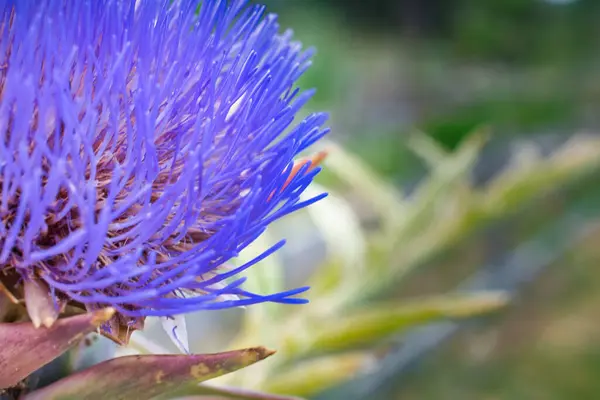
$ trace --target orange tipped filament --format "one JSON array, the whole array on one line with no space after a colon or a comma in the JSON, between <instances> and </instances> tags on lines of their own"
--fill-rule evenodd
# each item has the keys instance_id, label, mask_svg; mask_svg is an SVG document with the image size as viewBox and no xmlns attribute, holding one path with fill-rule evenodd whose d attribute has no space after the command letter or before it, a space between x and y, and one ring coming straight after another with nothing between
<instances>
[{"instance_id":1,"label":"orange tipped filament","mask_svg":"<svg viewBox=\"0 0 600 400\"><path fill-rule=\"evenodd\" d=\"M311 156L302 158L295 162L289 175L282 187L281 190L282 191L287 187L303 166L304 167L307 163L311 163L305 173L308 173L321 164L323 160L327 157L328 153L327 151L319 151ZM268 201L270 201L274 194L274 192L269 196Z\"/></svg>"}]
</instances>

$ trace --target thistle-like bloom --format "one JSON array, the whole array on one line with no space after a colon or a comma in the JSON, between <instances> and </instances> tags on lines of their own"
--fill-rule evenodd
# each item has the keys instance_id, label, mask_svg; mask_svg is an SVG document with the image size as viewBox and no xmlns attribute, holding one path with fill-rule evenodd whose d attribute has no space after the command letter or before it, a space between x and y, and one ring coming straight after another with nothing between
<instances>
[{"instance_id":1,"label":"thistle-like bloom","mask_svg":"<svg viewBox=\"0 0 600 400\"><path fill-rule=\"evenodd\" d=\"M264 14L263 7L245 5L246 1L192 0L104 1L0 0L0 282L14 290L32 283L47 290L56 304L89 310L111 305L119 315L111 330L142 323L145 316L168 316L197 310L225 308L263 302L298 303L304 300L293 297L307 288L263 296L244 291L239 274L280 247L282 242L244 266L226 268L225 264L262 233L269 223L323 197L301 202L298 198L319 170L308 163L294 170L294 158L326 133L324 113L311 114L298 124L292 120L312 94L295 89L295 82L310 64L310 53L291 40L290 32L280 34L275 16Z\"/></svg>"}]
</instances>

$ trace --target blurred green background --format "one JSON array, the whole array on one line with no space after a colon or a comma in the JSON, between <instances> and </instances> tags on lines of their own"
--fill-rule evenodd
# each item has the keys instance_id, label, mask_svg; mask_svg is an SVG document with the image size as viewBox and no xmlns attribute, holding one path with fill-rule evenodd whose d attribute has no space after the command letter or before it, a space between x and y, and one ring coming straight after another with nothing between
<instances>
[{"instance_id":1,"label":"blurred green background","mask_svg":"<svg viewBox=\"0 0 600 400\"><path fill-rule=\"evenodd\" d=\"M340 0L266 0L269 10L278 14L283 27L293 27L297 39L318 49L313 66L302 79L302 86L319 88L311 107L332 112L333 139L354 153L405 194L410 192L423 177L427 166L407 146L408 137L415 129L426 133L449 151L457 148L472 131L486 125L492 134L474 169L473 180L482 184L494 177L525 144L534 143L541 153L551 153L572 135L584 131L595 135L600 113L600 1L594 0L405 0L344 1ZM550 260L543 259L559 244L571 239L573 232L559 228L556 239L536 250L531 263L541 255L545 269L517 291L517 300L503 313L424 353L419 363L393 373L373 389L381 398L408 399L535 399L596 398L600 390L600 324L596 318L600 310L599 229L592 229L590 234ZM595 225L597 202L589 200L582 205L569 201L574 196L592 196L597 189L597 173L586 180L552 195L544 194L527 206L461 241L431 262L436 268L427 268L398 287L394 294L401 297L437 293L455 286L472 272L489 264L502 263L529 232L538 226L542 235L569 210L581 214L580 206L590 212L581 219ZM319 179L324 185L337 185L326 170ZM341 391L328 398L345 398Z\"/></svg>"}]
</instances>

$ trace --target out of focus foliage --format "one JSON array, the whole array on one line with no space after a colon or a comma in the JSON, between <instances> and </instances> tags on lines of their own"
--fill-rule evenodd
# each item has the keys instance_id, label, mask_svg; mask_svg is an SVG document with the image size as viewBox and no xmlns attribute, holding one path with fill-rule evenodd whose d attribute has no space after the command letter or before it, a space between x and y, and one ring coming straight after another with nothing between
<instances>
[{"instance_id":1,"label":"out of focus foliage","mask_svg":"<svg viewBox=\"0 0 600 400\"><path fill-rule=\"evenodd\" d=\"M427 298L425 292L396 300L403 280L410 279L415 268L437 261L455 247L462 245L487 226L512 217L540 198L565 188L593 172L600 166L600 139L587 136L576 137L547 158L536 157L535 148L528 154L515 154L505 170L483 188L473 188L470 174L483 141L482 134L473 136L454 153L448 153L424 136L417 135L409 142L412 150L428 164L429 174L408 197L381 181L365 164L335 146L326 166L343 184L329 199L307 211L328 244L327 257L312 279L313 289L311 304L298 310L282 312L260 306L246 311L246 322L238 340L245 344L259 341L280 350L278 356L232 376L233 382L282 393L311 396L357 373L378 369L377 359L389 349L387 339L416 324L439 318L463 317L502 304L506 299L501 292L487 292ZM280 284L272 280L281 273L271 273L261 278L253 277L267 287ZM527 240L535 231L523 234L519 241ZM374 228L363 228L367 220ZM356 207L348 206L349 199ZM464 265L470 269L478 265Z\"/></svg>"},{"instance_id":2,"label":"out of focus foliage","mask_svg":"<svg viewBox=\"0 0 600 400\"><path fill-rule=\"evenodd\" d=\"M593 0L382 0L374 2L343 2L332 0L269 0L286 21L293 21L298 36L319 48L314 74L305 78L307 87L326 82L317 100L332 109L338 140L369 164L384 179L411 194L427 172L427 164L411 152L408 137L415 127L427 133L447 150L459 148L468 133L480 126L491 126L494 136L473 169L475 180L483 184L500 172L517 152L525 162L533 153L549 154L576 132L587 131L596 135L600 127L599 108L600 2ZM420 398L428 399L539 398L594 397L598 391L594 377L598 372L597 324L593 324L597 301L598 230L593 228L583 240L579 236L598 220L597 174L572 186L557 182L554 194L540 193L536 200L478 231L426 265L439 267L425 270L398 287L404 296L438 292L458 284L476 264L485 272L494 265L525 258L527 264L543 265L549 269L520 290L522 300L503 318L496 319L486 328L459 339L449 348L430 354L424 367L411 373L387 371L388 378L403 383L380 398ZM340 189L335 179L326 171L324 182ZM509 278L499 275L498 284ZM568 218L579 217L575 224Z\"/></svg>"},{"instance_id":3,"label":"out of focus foliage","mask_svg":"<svg viewBox=\"0 0 600 400\"><path fill-rule=\"evenodd\" d=\"M333 0L269 0L269 4L304 42L314 44L319 50L314 69L304 78L305 85L320 88L317 97L320 106L333 107L335 120L343 127L344 135L359 141L358 147L370 137L399 137L415 124L449 148L456 147L466 133L482 124L490 124L497 128L496 135L507 136L529 135L558 130L567 132L579 126L598 125L595 109L600 105L598 94L600 35L600 3L593 0L483 0L420 1L416 0L361 2L341 2Z\"/></svg>"},{"instance_id":4,"label":"out of focus foliage","mask_svg":"<svg viewBox=\"0 0 600 400\"><path fill-rule=\"evenodd\" d=\"M299 9L309 7L314 10L321 10L350 22L353 27L359 26L368 32L389 32L414 38L424 38L434 40L459 56L484 61L497 61L523 64L586 58L590 47L597 43L595 37L599 32L596 15L600 10L600 4L593 0L431 0L427 1L413 0L378 0L374 2L342 2L335 0L266 0L269 8L293 19Z\"/></svg>"}]
</instances>

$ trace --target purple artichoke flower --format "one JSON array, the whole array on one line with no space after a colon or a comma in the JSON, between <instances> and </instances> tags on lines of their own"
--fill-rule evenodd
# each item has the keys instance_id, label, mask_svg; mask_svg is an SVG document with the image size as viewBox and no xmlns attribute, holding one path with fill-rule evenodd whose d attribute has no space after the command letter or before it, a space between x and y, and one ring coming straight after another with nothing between
<instances>
[{"instance_id":1,"label":"purple artichoke flower","mask_svg":"<svg viewBox=\"0 0 600 400\"><path fill-rule=\"evenodd\" d=\"M108 1L0 0L0 284L27 300L28 312L46 293L56 308L89 311L112 306L118 313L104 329L105 334L125 340L119 331L139 328L146 316L168 316L199 310L228 308L262 302L303 303L297 296L306 287L265 296L244 291L239 274L282 246L282 242L240 267L226 267L228 261L259 236L272 221L321 199L324 195L302 202L298 198L319 170L312 162L293 165L295 157L325 134L326 114L316 112L295 125L294 118L313 93L300 91L294 83L310 64L311 53L292 40L290 31L280 34L275 15L264 16L264 7L246 5L246 1L188 0Z\"/></svg>"}]
</instances>

